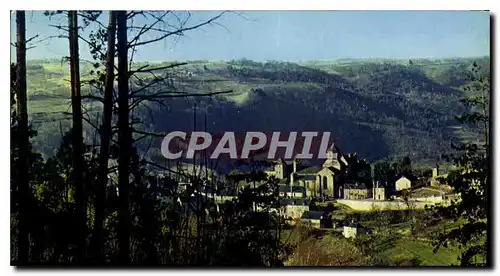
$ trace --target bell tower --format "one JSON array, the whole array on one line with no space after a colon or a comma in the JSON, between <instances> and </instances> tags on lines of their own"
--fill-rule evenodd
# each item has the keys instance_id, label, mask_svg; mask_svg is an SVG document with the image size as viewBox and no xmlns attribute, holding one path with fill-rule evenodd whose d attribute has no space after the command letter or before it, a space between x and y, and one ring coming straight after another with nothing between
<instances>
[{"instance_id":1,"label":"bell tower","mask_svg":"<svg viewBox=\"0 0 500 276\"><path fill-rule=\"evenodd\" d=\"M323 165L323 167L333 167L339 169L341 168L340 164L338 160L338 152L334 144L332 144L332 146L327 150L326 155L326 159Z\"/></svg>"},{"instance_id":2,"label":"bell tower","mask_svg":"<svg viewBox=\"0 0 500 276\"><path fill-rule=\"evenodd\" d=\"M335 148L334 149L334 145L331 146L333 147L330 147L327 151L327 160L337 160L338 154Z\"/></svg>"}]
</instances>

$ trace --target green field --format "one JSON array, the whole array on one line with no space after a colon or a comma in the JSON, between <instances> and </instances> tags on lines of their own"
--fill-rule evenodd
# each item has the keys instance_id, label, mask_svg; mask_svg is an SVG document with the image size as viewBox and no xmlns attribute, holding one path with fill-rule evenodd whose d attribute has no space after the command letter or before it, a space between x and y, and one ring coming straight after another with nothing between
<instances>
[{"instance_id":1,"label":"green field","mask_svg":"<svg viewBox=\"0 0 500 276\"><path fill-rule=\"evenodd\" d=\"M441 248L435 253L433 252L434 246L428 242L419 240L403 239L397 243L395 247L388 249L384 254L391 257L396 262L409 259L416 259L420 262L419 266L442 266L459 265L458 259L457 259L460 253L457 248Z\"/></svg>"}]
</instances>

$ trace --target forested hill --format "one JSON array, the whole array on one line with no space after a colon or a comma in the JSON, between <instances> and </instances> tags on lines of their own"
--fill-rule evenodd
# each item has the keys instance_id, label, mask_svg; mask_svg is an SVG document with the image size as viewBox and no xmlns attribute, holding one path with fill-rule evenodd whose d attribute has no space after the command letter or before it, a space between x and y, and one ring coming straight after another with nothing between
<instances>
[{"instance_id":1,"label":"forested hill","mask_svg":"<svg viewBox=\"0 0 500 276\"><path fill-rule=\"evenodd\" d=\"M458 127L454 117L463 110L458 100L464 95L463 85L467 84L467 78L472 62L476 61L485 72L489 72L489 58L467 59L394 61L388 60L348 60L325 62L292 63L286 62L257 62L246 60L223 62L194 61L173 72L167 72L171 78L170 82L150 87L146 93L168 90L192 93L203 93L227 90L234 90L231 94L208 97L163 99L161 104L155 103L141 109L136 114L145 124L145 129L163 132L193 129L193 108L196 101L197 129L211 132L232 131L331 131L338 146L345 152L355 152L371 160L409 155L414 160L435 160L441 153L449 150L451 141L455 139L469 139L474 138ZM69 89L66 80L68 73L66 67L59 62L43 61L33 61L28 64L29 108L33 123L39 132L34 142L37 149L50 156L59 143L60 130L70 126L63 113L69 111ZM93 102L86 105L91 114L92 121L99 115L91 112L97 103ZM94 135L89 125L85 133L90 144ZM149 150L153 154L158 154L160 148L157 143L156 150ZM83 68L87 73L91 68Z\"/></svg>"}]
</instances>

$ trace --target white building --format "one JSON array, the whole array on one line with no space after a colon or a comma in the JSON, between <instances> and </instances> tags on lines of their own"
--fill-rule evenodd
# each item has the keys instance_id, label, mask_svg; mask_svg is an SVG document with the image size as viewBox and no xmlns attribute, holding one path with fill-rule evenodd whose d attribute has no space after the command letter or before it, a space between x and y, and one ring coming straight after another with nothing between
<instances>
[{"instance_id":1,"label":"white building","mask_svg":"<svg viewBox=\"0 0 500 276\"><path fill-rule=\"evenodd\" d=\"M400 191L402 190L411 188L411 181L405 177L403 176L395 182L395 187L396 191Z\"/></svg>"},{"instance_id":2,"label":"white building","mask_svg":"<svg viewBox=\"0 0 500 276\"><path fill-rule=\"evenodd\" d=\"M343 234L345 238L355 238L359 235L364 234L368 234L370 230L358 224L351 224L353 225L345 226L344 227Z\"/></svg>"}]
</instances>

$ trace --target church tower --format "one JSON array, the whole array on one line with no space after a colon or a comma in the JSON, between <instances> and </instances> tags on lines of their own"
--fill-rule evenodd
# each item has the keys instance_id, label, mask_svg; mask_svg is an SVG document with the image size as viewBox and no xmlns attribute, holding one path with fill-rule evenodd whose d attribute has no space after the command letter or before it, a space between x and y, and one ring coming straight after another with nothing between
<instances>
[{"instance_id":1,"label":"church tower","mask_svg":"<svg viewBox=\"0 0 500 276\"><path fill-rule=\"evenodd\" d=\"M338 160L338 151L334 144L332 144L332 146L327 150L326 157L327 157L323 165L323 167L332 167L340 170L341 168L340 164Z\"/></svg>"}]
</instances>

